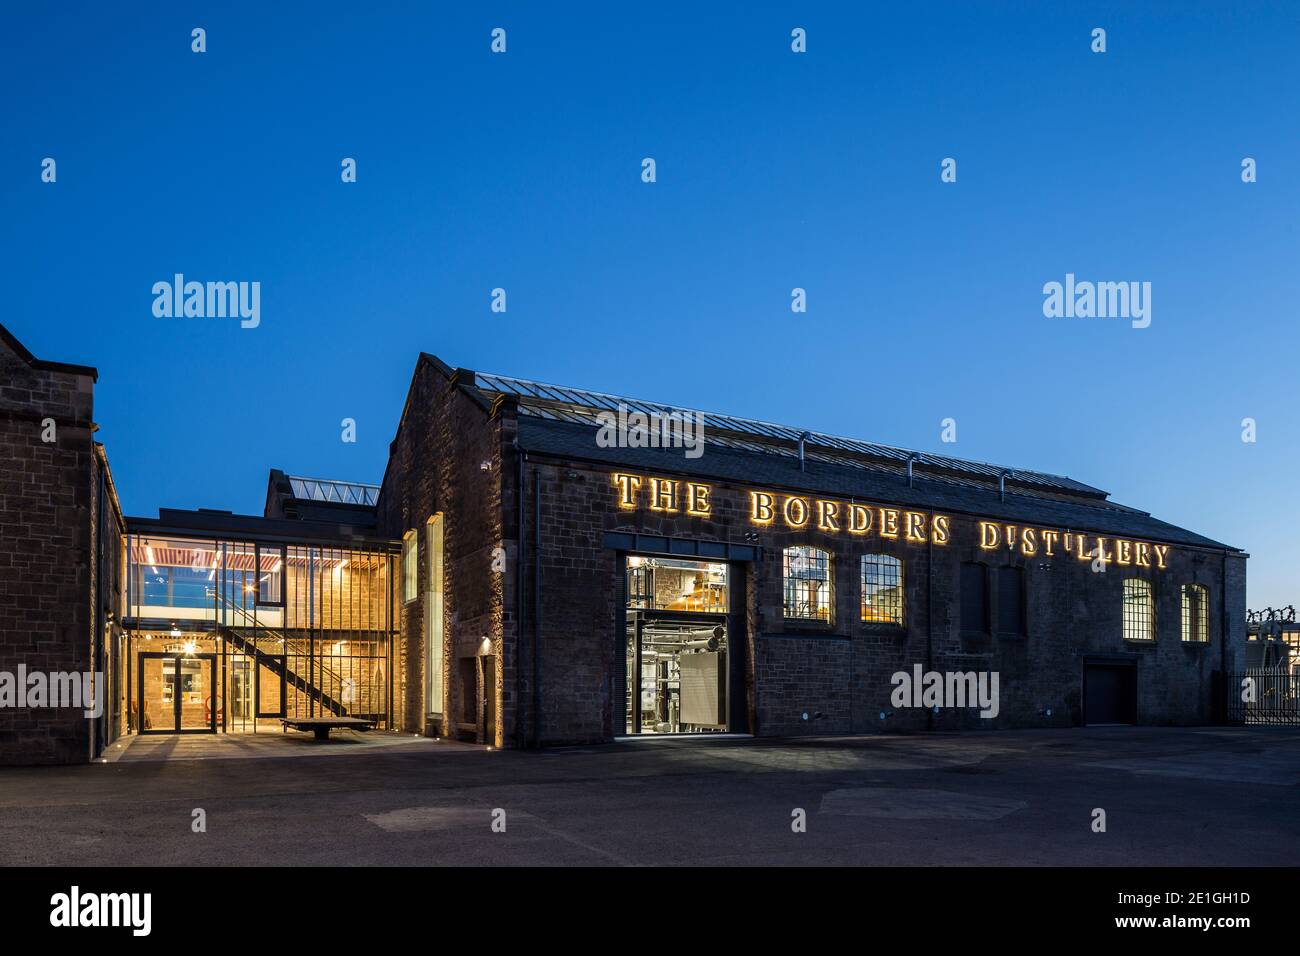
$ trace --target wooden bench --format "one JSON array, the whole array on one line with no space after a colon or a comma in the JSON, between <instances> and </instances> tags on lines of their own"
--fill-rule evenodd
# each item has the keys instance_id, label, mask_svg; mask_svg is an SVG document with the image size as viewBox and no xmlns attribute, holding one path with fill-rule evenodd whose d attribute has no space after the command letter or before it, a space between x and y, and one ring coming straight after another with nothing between
<instances>
[{"instance_id":1,"label":"wooden bench","mask_svg":"<svg viewBox=\"0 0 1300 956\"><path fill-rule=\"evenodd\" d=\"M281 718L284 729L309 730L313 731L316 740L327 740L331 729L369 730L374 727L375 721L360 718L340 716L297 718Z\"/></svg>"}]
</instances>

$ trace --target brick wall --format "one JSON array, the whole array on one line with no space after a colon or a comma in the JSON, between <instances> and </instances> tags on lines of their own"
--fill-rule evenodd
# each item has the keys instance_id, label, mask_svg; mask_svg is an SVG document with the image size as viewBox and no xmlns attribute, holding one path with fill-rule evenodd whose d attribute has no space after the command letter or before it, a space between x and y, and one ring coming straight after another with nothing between
<instances>
[{"instance_id":1,"label":"brick wall","mask_svg":"<svg viewBox=\"0 0 1300 956\"><path fill-rule=\"evenodd\" d=\"M100 753L127 728L120 715L120 701L124 694L125 678L120 672L121 663L114 660L114 649L122 634L121 621L125 610L124 591L125 559L125 525L103 445L96 445L92 463L90 506L93 561L90 566L92 648L90 656L95 671L102 676L95 689L96 698L103 700L103 716L96 720L91 732L95 737L95 752Z\"/></svg>"},{"instance_id":2,"label":"brick wall","mask_svg":"<svg viewBox=\"0 0 1300 956\"><path fill-rule=\"evenodd\" d=\"M92 492L97 485L93 436L93 376L37 367L0 341L0 666L0 670L15 673L20 663L30 671L85 671L90 669L94 621ZM0 708L0 762L10 764L79 763L89 759L90 727L79 709L24 709ZM56 441L42 441L44 419L55 421Z\"/></svg>"},{"instance_id":3,"label":"brick wall","mask_svg":"<svg viewBox=\"0 0 1300 956\"><path fill-rule=\"evenodd\" d=\"M783 529L776 524L758 530L762 552L743 594L747 634L730 639L747 650L744 673L750 713L749 730L761 735L936 729L1071 726L1082 718L1081 686L1085 660L1106 658L1137 663L1138 721L1148 724L1199 724L1213 721L1214 673L1232 664L1243 637L1245 558L1174 546L1166 570L1108 567L1102 574L1074 556L1030 557L1005 549L988 552L979 546L977 519L952 516L952 539L944 545ZM535 462L529 466L529 541L535 532L530 519L533 474L541 480L542 738L550 744L602 740L622 731L622 637L613 632L621 586L615 552L602 547L604 531L621 531L740 543L749 530L746 489L715 483L710 518L619 509L610 474L585 465ZM988 721L976 711L893 707L891 675L920 664L924 671L998 672L1000 713ZM989 569L989 621L999 619L995 568L1019 567L1024 579L1024 635L961 633L960 566L965 561ZM795 544L812 544L833 554L834 612L830 623L788 622L783 615L782 549ZM860 621L859 561L868 552L894 555L903 560L906 616L902 627ZM1145 577L1154 585L1158 636L1152 644L1123 640L1122 589L1125 576ZM1202 583L1209 591L1210 643L1193 645L1181 641L1181 585Z\"/></svg>"},{"instance_id":4,"label":"brick wall","mask_svg":"<svg viewBox=\"0 0 1300 956\"><path fill-rule=\"evenodd\" d=\"M392 537L419 530L420 598L402 606L399 663L404 729L511 746L539 739L546 744L604 741L624 732L625 635L617 634L623 583L619 554L603 545L609 530L761 546L761 551L734 600L730 651L740 659L742 729L763 735L972 728L1069 726L1081 722L1084 663L1095 658L1136 663L1139 722L1151 724L1199 724L1214 720L1214 673L1233 667L1244 632L1245 560L1215 552L1173 547L1164 571L1109 565L1103 574L1071 555L1025 557L1020 551L981 549L977 519L952 514L951 541L940 544L755 525L748 520L748 489L714 481L710 516L620 509L610 470L536 455L524 463L524 486L518 487L517 410L508 400L490 408L469 388L472 374L423 358L417 368L381 495L381 528ZM429 570L424 523L437 510L446 514L446 704L440 717L425 720L424 585ZM1000 714L988 721L976 711L894 707L892 675L920 665L924 671L997 672ZM834 568L834 613L827 623L789 622L783 614L782 549L799 543L829 550ZM1018 568L1024 580L1023 634L961 632L961 567L964 562L987 568L989 621L998 621L997 568ZM859 561L869 551L902 559L907 613L902 627L860 621ZM1151 644L1123 640L1122 580L1131 574L1152 581L1157 608L1157 640ZM1184 644L1179 633L1183 583L1203 584L1210 595L1209 645ZM487 682L499 702L492 727L464 721L466 695L483 694ZM516 613L519 493L524 501L524 615ZM492 572L492 551L505 549L506 573ZM535 572L539 581L539 621L531 619ZM490 656L491 672L463 664ZM535 661L533 629L541 630Z\"/></svg>"},{"instance_id":5,"label":"brick wall","mask_svg":"<svg viewBox=\"0 0 1300 956\"><path fill-rule=\"evenodd\" d=\"M423 357L417 366L398 433L390 448L390 460L380 497L380 531L396 539L412 528L418 532L419 596L409 603L399 600L400 641L397 669L401 691L400 728L413 732L461 737L500 746L515 726L516 679L512 581L518 548L513 529L513 493L503 489L503 470L513 470L514 412L508 407L489 409L470 389L462 388L471 373L456 372ZM446 632L444 655L446 702L437 716L426 713L425 592L430 573L425 523L436 512L444 513L444 613ZM493 571L494 550L505 549L505 572ZM474 686L468 686L466 659L474 660ZM493 707L475 707L491 692ZM477 714L473 723L463 720L467 710ZM486 675L479 658L491 658Z\"/></svg>"}]
</instances>

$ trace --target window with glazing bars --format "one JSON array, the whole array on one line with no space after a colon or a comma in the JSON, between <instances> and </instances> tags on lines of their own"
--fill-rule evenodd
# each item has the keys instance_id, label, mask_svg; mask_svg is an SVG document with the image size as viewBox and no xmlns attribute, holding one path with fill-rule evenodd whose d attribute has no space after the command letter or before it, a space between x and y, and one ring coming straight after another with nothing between
<instances>
[{"instance_id":1,"label":"window with glazing bars","mask_svg":"<svg viewBox=\"0 0 1300 956\"><path fill-rule=\"evenodd\" d=\"M1208 591L1206 587L1194 584L1189 584L1182 587L1182 640L1188 642L1208 642Z\"/></svg>"},{"instance_id":2,"label":"window with glazing bars","mask_svg":"<svg viewBox=\"0 0 1300 956\"><path fill-rule=\"evenodd\" d=\"M832 596L831 558L828 552L809 546L796 546L784 549L783 579L784 583L784 615L787 619L829 622L831 618Z\"/></svg>"},{"instance_id":3,"label":"window with glazing bars","mask_svg":"<svg viewBox=\"0 0 1300 956\"><path fill-rule=\"evenodd\" d=\"M861 557L861 622L902 625L904 621L904 587L903 566L901 560L893 556L881 554L868 554Z\"/></svg>"},{"instance_id":4,"label":"window with glazing bars","mask_svg":"<svg viewBox=\"0 0 1300 956\"><path fill-rule=\"evenodd\" d=\"M258 569L256 591L256 603L260 606L285 606L284 587L284 568L286 551L284 546L257 544L256 549L256 560Z\"/></svg>"},{"instance_id":5,"label":"window with glazing bars","mask_svg":"<svg viewBox=\"0 0 1300 956\"><path fill-rule=\"evenodd\" d=\"M1126 578L1123 583L1123 636L1125 640L1144 641L1154 641L1156 636L1155 623L1155 606L1151 583L1145 580L1136 578Z\"/></svg>"}]
</instances>

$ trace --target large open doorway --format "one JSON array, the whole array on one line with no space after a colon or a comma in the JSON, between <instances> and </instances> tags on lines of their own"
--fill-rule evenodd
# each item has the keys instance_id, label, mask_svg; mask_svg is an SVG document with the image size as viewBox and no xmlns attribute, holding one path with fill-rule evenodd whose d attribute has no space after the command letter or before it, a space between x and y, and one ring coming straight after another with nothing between
<instances>
[{"instance_id":1,"label":"large open doorway","mask_svg":"<svg viewBox=\"0 0 1300 956\"><path fill-rule=\"evenodd\" d=\"M728 621L729 579L727 563L631 554L626 559L626 699L624 729L628 735L717 733L729 730L730 674Z\"/></svg>"},{"instance_id":2,"label":"large open doorway","mask_svg":"<svg viewBox=\"0 0 1300 956\"><path fill-rule=\"evenodd\" d=\"M728 731L728 643L725 617L672 615L643 611L630 611L627 620L627 734L715 733Z\"/></svg>"}]
</instances>

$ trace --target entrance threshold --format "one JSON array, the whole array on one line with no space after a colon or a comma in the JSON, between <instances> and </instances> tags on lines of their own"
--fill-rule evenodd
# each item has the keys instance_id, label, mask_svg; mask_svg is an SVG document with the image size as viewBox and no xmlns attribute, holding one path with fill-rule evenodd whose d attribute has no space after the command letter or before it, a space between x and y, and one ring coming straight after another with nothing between
<instances>
[{"instance_id":1,"label":"entrance threshold","mask_svg":"<svg viewBox=\"0 0 1300 956\"><path fill-rule=\"evenodd\" d=\"M719 732L715 733L691 733L626 735L614 737L614 743L652 743L658 741L691 742L701 742L713 740L726 740L755 739L753 734L734 732Z\"/></svg>"}]
</instances>

